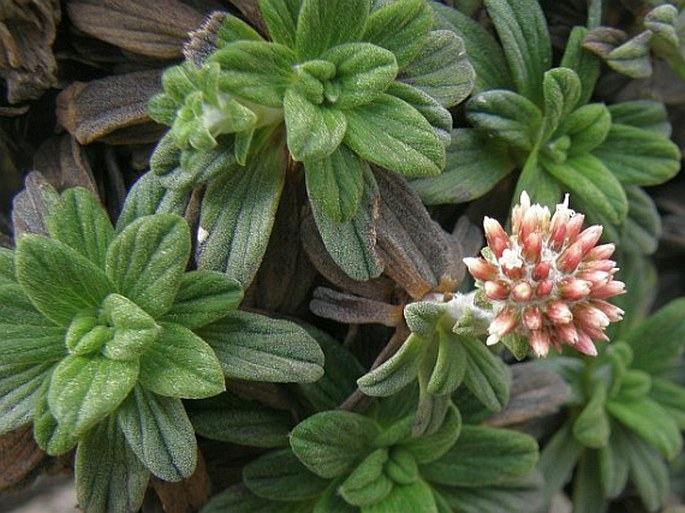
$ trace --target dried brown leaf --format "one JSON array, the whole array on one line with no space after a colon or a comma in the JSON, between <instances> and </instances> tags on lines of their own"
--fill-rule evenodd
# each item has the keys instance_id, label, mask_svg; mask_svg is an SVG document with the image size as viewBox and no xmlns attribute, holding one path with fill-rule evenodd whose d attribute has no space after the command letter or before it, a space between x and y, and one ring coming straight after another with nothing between
<instances>
[{"instance_id":1,"label":"dried brown leaf","mask_svg":"<svg viewBox=\"0 0 685 513\"><path fill-rule=\"evenodd\" d=\"M112 76L86 83L76 82L61 92L57 99L57 117L62 126L82 144L88 144L98 140L106 140L111 144L138 143L153 142L158 138L163 128L151 121L147 111L147 104L150 97L161 91L161 71L153 69ZM136 137L130 134L132 130Z\"/></svg>"},{"instance_id":2,"label":"dried brown leaf","mask_svg":"<svg viewBox=\"0 0 685 513\"><path fill-rule=\"evenodd\" d=\"M41 145L34 157L34 168L38 171L59 191L72 187L85 187L97 196L98 192L96 183L84 149L74 138L68 135L51 137Z\"/></svg>"},{"instance_id":3,"label":"dried brown leaf","mask_svg":"<svg viewBox=\"0 0 685 513\"><path fill-rule=\"evenodd\" d=\"M34 439L32 425L28 425L0 436L0 490L5 490L18 484L30 474L41 462L46 454L39 448Z\"/></svg>"},{"instance_id":4,"label":"dried brown leaf","mask_svg":"<svg viewBox=\"0 0 685 513\"><path fill-rule=\"evenodd\" d=\"M16 195L13 201L12 219L15 238L24 233L32 233L44 235L48 235L45 219L58 199L58 194L54 187L49 183L41 173L33 171L26 177L24 189Z\"/></svg>"},{"instance_id":5,"label":"dried brown leaf","mask_svg":"<svg viewBox=\"0 0 685 513\"><path fill-rule=\"evenodd\" d=\"M365 298L350 294L333 290L325 287L318 287L313 294L313 299L310 303L310 308L313 313L321 317L332 319L346 324L359 324L376 323L391 327L395 327L403 321L403 305L392 305L387 303Z\"/></svg>"},{"instance_id":6,"label":"dried brown leaf","mask_svg":"<svg viewBox=\"0 0 685 513\"><path fill-rule=\"evenodd\" d=\"M152 476L150 482L158 496L162 505L163 509L166 513L191 513L198 510L206 503L210 496L211 492L211 484L202 454L199 450L196 471L188 478L178 482L168 482Z\"/></svg>"},{"instance_id":7,"label":"dried brown leaf","mask_svg":"<svg viewBox=\"0 0 685 513\"><path fill-rule=\"evenodd\" d=\"M97 38L132 52L158 58L173 59L181 57L181 49L190 31L198 27L203 21L204 16L199 12L177 0L157 0L153 2L142 2L138 0L70 0L67 5L69 15L73 23L81 30Z\"/></svg>"}]
</instances>

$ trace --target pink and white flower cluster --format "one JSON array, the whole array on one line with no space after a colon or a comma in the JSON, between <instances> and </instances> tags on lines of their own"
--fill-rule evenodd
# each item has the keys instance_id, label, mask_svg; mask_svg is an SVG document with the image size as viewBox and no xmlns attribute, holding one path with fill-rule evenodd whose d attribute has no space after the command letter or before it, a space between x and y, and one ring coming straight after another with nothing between
<instances>
[{"instance_id":1,"label":"pink and white flower cluster","mask_svg":"<svg viewBox=\"0 0 685 513\"><path fill-rule=\"evenodd\" d=\"M608 341L604 331L610 322L621 320L623 311L605 300L624 292L624 283L613 279L618 269L615 262L609 259L615 248L613 244L596 245L602 233L602 226L596 225L582 230L584 216L568 208L568 194L551 217L549 208L536 204L531 205L527 193L523 192L512 212L512 234L508 235L497 220L486 217L483 222L488 247L482 252L485 258L465 258L464 261L479 287L492 304L494 317L488 331L487 345L495 344L508 334L514 333L527 337L532 348L537 356L546 356L552 346L559 352L562 344L567 344L588 355L598 354L592 339Z\"/></svg>"}]
</instances>

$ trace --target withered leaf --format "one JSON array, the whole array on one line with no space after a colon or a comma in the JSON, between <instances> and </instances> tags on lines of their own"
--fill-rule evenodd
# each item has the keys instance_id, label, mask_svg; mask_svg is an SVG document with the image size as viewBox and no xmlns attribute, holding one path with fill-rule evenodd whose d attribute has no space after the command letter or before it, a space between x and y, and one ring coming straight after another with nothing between
<instances>
[{"instance_id":1,"label":"withered leaf","mask_svg":"<svg viewBox=\"0 0 685 513\"><path fill-rule=\"evenodd\" d=\"M51 137L41 145L34 157L34 168L38 171L59 191L72 187L85 187L97 196L97 186L94 179L91 168L83 147L70 135Z\"/></svg>"},{"instance_id":2,"label":"withered leaf","mask_svg":"<svg viewBox=\"0 0 685 513\"><path fill-rule=\"evenodd\" d=\"M199 450L198 453L198 458L195 472L190 477L179 482L168 482L152 476L150 482L158 496L162 505L163 509L166 513L190 513L199 510L207 501L211 493L211 485L202 454Z\"/></svg>"},{"instance_id":3,"label":"withered leaf","mask_svg":"<svg viewBox=\"0 0 685 513\"><path fill-rule=\"evenodd\" d=\"M310 308L313 313L319 316L350 324L378 323L391 327L395 327L403 321L403 305L392 305L387 303L365 298L350 294L333 290L325 287L319 287L314 290L312 301L310 303Z\"/></svg>"},{"instance_id":4,"label":"withered leaf","mask_svg":"<svg viewBox=\"0 0 685 513\"><path fill-rule=\"evenodd\" d=\"M57 96L57 116L60 124L82 144L87 144L108 138L110 143L142 143L155 141L159 136L162 128L150 120L147 111L147 104L150 97L161 91L161 71L153 69L112 76L86 83L76 81ZM137 139L131 142L131 136L117 138L117 134L124 130L132 130L135 126Z\"/></svg>"},{"instance_id":5,"label":"withered leaf","mask_svg":"<svg viewBox=\"0 0 685 513\"><path fill-rule=\"evenodd\" d=\"M0 491L7 489L19 483L31 473L45 457L45 453L38 447L33 437L32 425L27 425L0 436Z\"/></svg>"},{"instance_id":6,"label":"withered leaf","mask_svg":"<svg viewBox=\"0 0 685 513\"><path fill-rule=\"evenodd\" d=\"M177 0L157 0L153 2L142 2L138 0L70 0L67 5L69 15L73 23L81 30L97 38L132 52L158 58L173 59L181 57L181 49L190 31L198 27L203 21L203 14Z\"/></svg>"},{"instance_id":7,"label":"withered leaf","mask_svg":"<svg viewBox=\"0 0 685 513\"><path fill-rule=\"evenodd\" d=\"M15 238L24 233L32 233L44 235L48 235L45 219L59 198L57 191L45 178L41 173L34 171L27 176L25 182L25 188L15 196L13 202L12 219Z\"/></svg>"},{"instance_id":8,"label":"withered leaf","mask_svg":"<svg viewBox=\"0 0 685 513\"><path fill-rule=\"evenodd\" d=\"M47 88L58 86L55 74L57 66L52 50L57 25L61 18L59 0L3 0L0 4L0 76L7 81L7 98L10 103L17 103L25 100L39 98Z\"/></svg>"}]
</instances>

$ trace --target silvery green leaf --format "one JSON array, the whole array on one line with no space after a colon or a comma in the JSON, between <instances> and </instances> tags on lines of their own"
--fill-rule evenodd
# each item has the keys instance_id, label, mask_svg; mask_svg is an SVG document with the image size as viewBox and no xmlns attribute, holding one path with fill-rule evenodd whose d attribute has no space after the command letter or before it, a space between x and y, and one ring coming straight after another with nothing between
<instances>
[{"instance_id":1,"label":"silvery green leaf","mask_svg":"<svg viewBox=\"0 0 685 513\"><path fill-rule=\"evenodd\" d=\"M540 140L547 141L556 130L560 123L575 109L581 93L581 83L577 74L572 70L568 68L554 68L545 72L543 82L544 115L541 129Z\"/></svg>"},{"instance_id":2,"label":"silvery green leaf","mask_svg":"<svg viewBox=\"0 0 685 513\"><path fill-rule=\"evenodd\" d=\"M475 75L474 69L467 58L463 40L450 30L434 30L429 33L425 44L411 62L401 70L399 80L412 86L426 93L444 107L451 107L463 101L473 90Z\"/></svg>"},{"instance_id":3,"label":"silvery green leaf","mask_svg":"<svg viewBox=\"0 0 685 513\"><path fill-rule=\"evenodd\" d=\"M128 360L137 359L157 338L159 328L154 319L142 309L126 298L118 294L110 294L103 300L100 316L105 323L113 328L113 335L105 343L102 352L105 357L114 360Z\"/></svg>"},{"instance_id":4,"label":"silvery green leaf","mask_svg":"<svg viewBox=\"0 0 685 513\"><path fill-rule=\"evenodd\" d=\"M656 6L645 15L644 20L645 27L652 31L657 38L672 47L676 52L680 52L680 47L681 41L678 32L679 26L679 22L678 18L679 14L678 9L675 5L665 4Z\"/></svg>"},{"instance_id":5,"label":"silvery green leaf","mask_svg":"<svg viewBox=\"0 0 685 513\"><path fill-rule=\"evenodd\" d=\"M447 147L449 153L449 145L451 141L452 125L453 123L452 116L448 110L442 106L432 97L420 89L398 81L394 81L387 89L386 92L391 95L403 100L417 110L431 125L435 130L442 143Z\"/></svg>"},{"instance_id":6,"label":"silvery green leaf","mask_svg":"<svg viewBox=\"0 0 685 513\"><path fill-rule=\"evenodd\" d=\"M77 498L81 509L90 513L132 512L138 511L142 505L149 479L149 472L129 447L124 436L114 419L101 423L81 440L76 451L75 466L75 474Z\"/></svg>"},{"instance_id":7,"label":"silvery green leaf","mask_svg":"<svg viewBox=\"0 0 685 513\"><path fill-rule=\"evenodd\" d=\"M388 460L388 448L384 447L374 450L359 463L339 487L339 492L347 503L364 508L371 506L384 499L393 489L394 484L385 474L384 470L385 464Z\"/></svg>"},{"instance_id":8,"label":"silvery green leaf","mask_svg":"<svg viewBox=\"0 0 685 513\"><path fill-rule=\"evenodd\" d=\"M47 398L53 366L46 374L46 376L36 398L33 414L33 435L37 443L41 449L51 456L57 456L65 453L74 448L77 444L78 440L77 436L66 427L60 424L50 411Z\"/></svg>"},{"instance_id":9,"label":"silvery green leaf","mask_svg":"<svg viewBox=\"0 0 685 513\"><path fill-rule=\"evenodd\" d=\"M178 324L164 322L160 323L161 329L157 338L140 359L140 374L139 381L144 387L157 394L169 397L197 399L213 396L225 390L224 376L219 362L211 347L203 340L188 329Z\"/></svg>"},{"instance_id":10,"label":"silvery green leaf","mask_svg":"<svg viewBox=\"0 0 685 513\"><path fill-rule=\"evenodd\" d=\"M318 58L327 50L341 44L359 40L364 30L370 7L370 0L303 0L299 13L296 31L295 44L298 59L302 61Z\"/></svg>"},{"instance_id":11,"label":"silvery green leaf","mask_svg":"<svg viewBox=\"0 0 685 513\"><path fill-rule=\"evenodd\" d=\"M52 362L40 364L22 364L8 363L4 362L0 366L0 433L4 434L29 423L33 419L40 393L41 386L49 379Z\"/></svg>"},{"instance_id":12,"label":"silvery green leaf","mask_svg":"<svg viewBox=\"0 0 685 513\"><path fill-rule=\"evenodd\" d=\"M17 278L24 291L36 308L50 320L61 326L67 326L75 314L84 309L98 306L107 294L112 291L113 286L102 269L75 250L58 241L37 235L27 234L18 239L16 253L16 266Z\"/></svg>"},{"instance_id":13,"label":"silvery green leaf","mask_svg":"<svg viewBox=\"0 0 685 513\"><path fill-rule=\"evenodd\" d=\"M225 375L230 378L275 382L313 382L323 375L323 354L317 343L304 329L293 323L247 312L237 311L229 314L219 320L196 331L212 348L220 361Z\"/></svg>"},{"instance_id":14,"label":"silvery green leaf","mask_svg":"<svg viewBox=\"0 0 685 513\"><path fill-rule=\"evenodd\" d=\"M302 0L259 0L259 7L269 32L270 37L274 42L282 44L291 48L295 46L297 22Z\"/></svg>"},{"instance_id":15,"label":"silvery green leaf","mask_svg":"<svg viewBox=\"0 0 685 513\"><path fill-rule=\"evenodd\" d=\"M116 420L127 441L128 446L143 464L156 476L166 481L179 481L190 476L194 472L197 458L197 444L193 429L180 399L165 397L154 394L137 385L116 413Z\"/></svg>"},{"instance_id":16,"label":"silvery green leaf","mask_svg":"<svg viewBox=\"0 0 685 513\"><path fill-rule=\"evenodd\" d=\"M500 359L493 355L485 344L477 338L472 336L460 336L460 342L464 347L467 358L466 367L464 375L464 383L473 394L491 411L499 411L508 403L511 381L511 377L507 368Z\"/></svg>"},{"instance_id":17,"label":"silvery green leaf","mask_svg":"<svg viewBox=\"0 0 685 513\"><path fill-rule=\"evenodd\" d=\"M647 30L637 34L637 35L610 51L607 57L607 64L616 71L636 79L649 77L652 73L650 46L649 42L653 35L651 31Z\"/></svg>"},{"instance_id":18,"label":"silvery green leaf","mask_svg":"<svg viewBox=\"0 0 685 513\"><path fill-rule=\"evenodd\" d=\"M102 207L88 190L81 188L72 188L65 191L46 222L51 237L78 251L100 268L104 267L107 249L114 236L114 230L111 223Z\"/></svg>"},{"instance_id":19,"label":"silvery green leaf","mask_svg":"<svg viewBox=\"0 0 685 513\"><path fill-rule=\"evenodd\" d=\"M162 316L171 306L175 297L190 254L190 236L188 226L183 218L168 214L158 214L150 216L145 216L134 221L119 233L108 249L106 270L107 274L119 293L135 303L153 317Z\"/></svg>"}]
</instances>

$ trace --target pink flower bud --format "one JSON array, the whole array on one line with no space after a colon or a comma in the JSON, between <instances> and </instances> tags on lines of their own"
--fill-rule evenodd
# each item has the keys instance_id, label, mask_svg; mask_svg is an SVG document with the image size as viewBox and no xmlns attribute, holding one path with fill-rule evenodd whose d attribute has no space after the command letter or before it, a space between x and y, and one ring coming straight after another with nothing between
<instances>
[{"instance_id":1,"label":"pink flower bud","mask_svg":"<svg viewBox=\"0 0 685 513\"><path fill-rule=\"evenodd\" d=\"M591 293L591 297L595 299L605 299L621 294L625 292L625 284L620 281L613 281L614 280L592 289Z\"/></svg>"},{"instance_id":2,"label":"pink flower bud","mask_svg":"<svg viewBox=\"0 0 685 513\"><path fill-rule=\"evenodd\" d=\"M540 262L543 241L542 236L539 232L533 232L528 235L525 240L522 250L522 254L524 258L527 262Z\"/></svg>"},{"instance_id":3,"label":"pink flower bud","mask_svg":"<svg viewBox=\"0 0 685 513\"><path fill-rule=\"evenodd\" d=\"M536 290L536 296L540 299L544 299L550 295L554 287L554 283L551 279L547 279L542 281L537 285Z\"/></svg>"},{"instance_id":4,"label":"pink flower bud","mask_svg":"<svg viewBox=\"0 0 685 513\"><path fill-rule=\"evenodd\" d=\"M513 286L511 290L512 297L517 301L521 302L525 302L530 301L533 296L533 292L532 288L528 282L524 281L517 281Z\"/></svg>"},{"instance_id":5,"label":"pink flower bud","mask_svg":"<svg viewBox=\"0 0 685 513\"><path fill-rule=\"evenodd\" d=\"M587 261L599 260L603 260L607 259L612 256L615 250L615 245L611 243L597 246L593 248L586 254L585 259Z\"/></svg>"},{"instance_id":6,"label":"pink flower bud","mask_svg":"<svg viewBox=\"0 0 685 513\"><path fill-rule=\"evenodd\" d=\"M537 357L545 357L549 352L551 345L551 340L549 335L546 331L542 330L532 330L529 337L530 344Z\"/></svg>"},{"instance_id":7,"label":"pink flower bud","mask_svg":"<svg viewBox=\"0 0 685 513\"><path fill-rule=\"evenodd\" d=\"M475 279L483 281L494 280L498 277L498 268L493 264L480 257L478 258L469 257L463 259L463 261L467 267L470 273Z\"/></svg>"},{"instance_id":8,"label":"pink flower bud","mask_svg":"<svg viewBox=\"0 0 685 513\"><path fill-rule=\"evenodd\" d=\"M484 230L486 239L489 246L497 258L501 257L505 249L509 248L510 239L498 221L488 217L484 217Z\"/></svg>"},{"instance_id":9,"label":"pink flower bud","mask_svg":"<svg viewBox=\"0 0 685 513\"><path fill-rule=\"evenodd\" d=\"M539 308L535 305L531 305L523 311L523 319L527 329L531 331L541 329L543 325L543 316Z\"/></svg>"},{"instance_id":10,"label":"pink flower bud","mask_svg":"<svg viewBox=\"0 0 685 513\"><path fill-rule=\"evenodd\" d=\"M568 301L579 301L588 297L591 290L591 284L584 280L578 279L574 277L570 277L568 278L564 278L559 284L558 290L561 298Z\"/></svg>"},{"instance_id":11,"label":"pink flower bud","mask_svg":"<svg viewBox=\"0 0 685 513\"><path fill-rule=\"evenodd\" d=\"M487 297L493 300L503 300L508 298L510 293L510 287L505 281L501 280L494 281L488 281L484 283L484 291Z\"/></svg>"},{"instance_id":12,"label":"pink flower bud","mask_svg":"<svg viewBox=\"0 0 685 513\"><path fill-rule=\"evenodd\" d=\"M553 324L566 324L572 322L574 319L574 315L566 303L561 301L551 301L547 303L546 310L546 315Z\"/></svg>"},{"instance_id":13,"label":"pink flower bud","mask_svg":"<svg viewBox=\"0 0 685 513\"><path fill-rule=\"evenodd\" d=\"M492 344L495 343L514 330L519 321L519 318L516 312L513 308L506 308L498 314L490 325L489 332L488 344Z\"/></svg>"},{"instance_id":14,"label":"pink flower bud","mask_svg":"<svg viewBox=\"0 0 685 513\"><path fill-rule=\"evenodd\" d=\"M548 262L539 262L533 269L531 275L532 279L536 281L540 281L546 279L549 275L550 270L552 265Z\"/></svg>"},{"instance_id":15,"label":"pink flower bud","mask_svg":"<svg viewBox=\"0 0 685 513\"><path fill-rule=\"evenodd\" d=\"M584 252L582 244L578 243L574 243L563 251L557 259L557 269L563 273L570 273L574 271L584 256Z\"/></svg>"}]
</instances>

